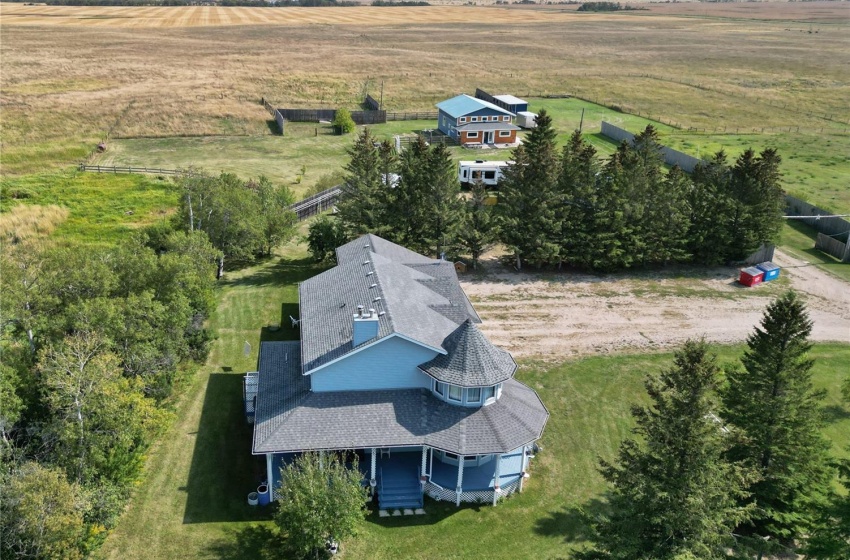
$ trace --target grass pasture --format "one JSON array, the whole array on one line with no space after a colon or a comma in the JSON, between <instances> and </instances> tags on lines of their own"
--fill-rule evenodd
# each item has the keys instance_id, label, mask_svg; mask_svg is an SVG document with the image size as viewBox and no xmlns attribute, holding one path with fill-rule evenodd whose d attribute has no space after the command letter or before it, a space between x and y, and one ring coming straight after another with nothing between
<instances>
[{"instance_id":1,"label":"grass pasture","mask_svg":"<svg viewBox=\"0 0 850 560\"><path fill-rule=\"evenodd\" d=\"M76 241L94 244L108 244L114 242L116 238L128 232L150 224L170 214L176 205L176 194L171 180L139 175L116 175L72 172L67 174L39 175L5 179L0 184L3 195L4 210L17 203L42 207L54 205L65 211L66 216L51 230L54 239L58 241ZM0 219L10 215L2 214ZM14 206L10 214L15 213Z\"/></svg>"},{"instance_id":2,"label":"grass pasture","mask_svg":"<svg viewBox=\"0 0 850 560\"><path fill-rule=\"evenodd\" d=\"M257 559L278 557L268 521L245 503L245 497L262 477L263 464L250 456L250 431L241 413L241 374L255 367L258 345L261 340L296 338L297 333L288 327L287 317L297 303L296 283L320 271L306 260L302 246L291 245L277 258L248 269L227 274L219 296L219 305L209 324L219 334L209 360L179 403L176 423L149 457L146 477L129 508L97 557L117 560L195 558ZM670 354L648 354L577 358L558 365L530 361L522 363L518 378L537 390L552 413L525 492L495 507L457 507L431 501L426 502L426 517L379 519L372 513L359 536L343 545L343 558L373 558L377 560L433 558L435 554L448 558L561 558L584 541L582 527L571 507L596 508L605 486L595 469L599 457L612 457L631 425L629 406L644 399L642 376L669 366ZM838 388L850 359L850 345L819 344L814 348L816 385L828 389L826 434L834 441L834 454L846 456L845 446L850 442L850 412L841 404ZM740 354L741 347L717 347L721 362L732 364ZM280 323L282 330L272 333L265 327ZM243 354L246 341L250 344L250 354Z\"/></svg>"},{"instance_id":3,"label":"grass pasture","mask_svg":"<svg viewBox=\"0 0 850 560\"><path fill-rule=\"evenodd\" d=\"M109 131L121 138L268 134L267 115L257 103L261 97L289 106L357 107L365 90L377 95L383 81L385 106L390 110L432 109L434 103L455 93L481 87L494 93L532 94L568 92L695 127L799 127L806 130L847 129L846 104L850 89L846 68L850 59L850 20L843 16L843 3L813 1L804 7L821 15L817 33L808 33L798 11L778 9L770 2L747 8L748 18L730 17L723 5L701 7L702 13L680 15L652 10L618 14L576 14L571 7L538 6L533 9L460 6L406 8L63 7L0 4L0 24L3 34L3 175L21 175L61 168L80 159ZM463 22L472 19L486 22L471 28Z\"/></svg>"}]
</instances>

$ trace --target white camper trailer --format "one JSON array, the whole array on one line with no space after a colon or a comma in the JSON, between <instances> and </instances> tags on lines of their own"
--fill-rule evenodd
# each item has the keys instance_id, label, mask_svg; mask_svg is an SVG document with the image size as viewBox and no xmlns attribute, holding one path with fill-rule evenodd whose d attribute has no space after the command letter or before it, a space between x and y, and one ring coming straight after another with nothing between
<instances>
[{"instance_id":1,"label":"white camper trailer","mask_svg":"<svg viewBox=\"0 0 850 560\"><path fill-rule=\"evenodd\" d=\"M459 161L458 179L462 185L467 186L474 184L478 180L482 181L486 187L495 187L503 174L503 170L513 163L512 161L492 161L476 160L474 161Z\"/></svg>"},{"instance_id":2,"label":"white camper trailer","mask_svg":"<svg viewBox=\"0 0 850 560\"><path fill-rule=\"evenodd\" d=\"M525 129L529 129L536 128L537 125L536 122L537 115L538 114L526 111L521 111L516 114L516 122L517 126Z\"/></svg>"}]
</instances>

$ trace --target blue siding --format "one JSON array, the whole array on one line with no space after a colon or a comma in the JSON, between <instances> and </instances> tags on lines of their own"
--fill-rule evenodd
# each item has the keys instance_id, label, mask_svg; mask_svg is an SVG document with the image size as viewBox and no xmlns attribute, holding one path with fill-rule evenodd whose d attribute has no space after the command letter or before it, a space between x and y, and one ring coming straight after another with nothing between
<instances>
[{"instance_id":1,"label":"blue siding","mask_svg":"<svg viewBox=\"0 0 850 560\"><path fill-rule=\"evenodd\" d=\"M398 337L389 337L359 352L350 355L312 374L311 387L313 391L366 390L412 388L431 388L431 378L419 370L417 366L434 358L438 353Z\"/></svg>"}]
</instances>

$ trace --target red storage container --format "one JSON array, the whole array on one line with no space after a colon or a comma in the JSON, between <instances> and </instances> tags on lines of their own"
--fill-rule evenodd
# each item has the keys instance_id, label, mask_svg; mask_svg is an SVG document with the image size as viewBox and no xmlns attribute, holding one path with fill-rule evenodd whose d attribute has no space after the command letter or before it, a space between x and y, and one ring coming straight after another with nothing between
<instances>
[{"instance_id":1,"label":"red storage container","mask_svg":"<svg viewBox=\"0 0 850 560\"><path fill-rule=\"evenodd\" d=\"M738 282L743 285L751 287L762 283L764 276L764 271L761 270L755 267L750 267L741 270Z\"/></svg>"}]
</instances>

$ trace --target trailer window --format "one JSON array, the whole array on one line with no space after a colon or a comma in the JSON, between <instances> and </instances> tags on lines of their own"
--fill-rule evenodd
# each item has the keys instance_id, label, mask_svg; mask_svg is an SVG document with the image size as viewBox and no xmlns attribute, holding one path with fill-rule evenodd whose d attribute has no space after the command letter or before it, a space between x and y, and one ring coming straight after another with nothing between
<instances>
[{"instance_id":1,"label":"trailer window","mask_svg":"<svg viewBox=\"0 0 850 560\"><path fill-rule=\"evenodd\" d=\"M481 179L481 171L479 170L473 170L472 173L472 178L473 180L477 180Z\"/></svg>"},{"instance_id":2,"label":"trailer window","mask_svg":"<svg viewBox=\"0 0 850 560\"><path fill-rule=\"evenodd\" d=\"M484 174L484 178L487 179L491 180L495 179L495 176L496 172L494 171L485 171Z\"/></svg>"}]
</instances>

